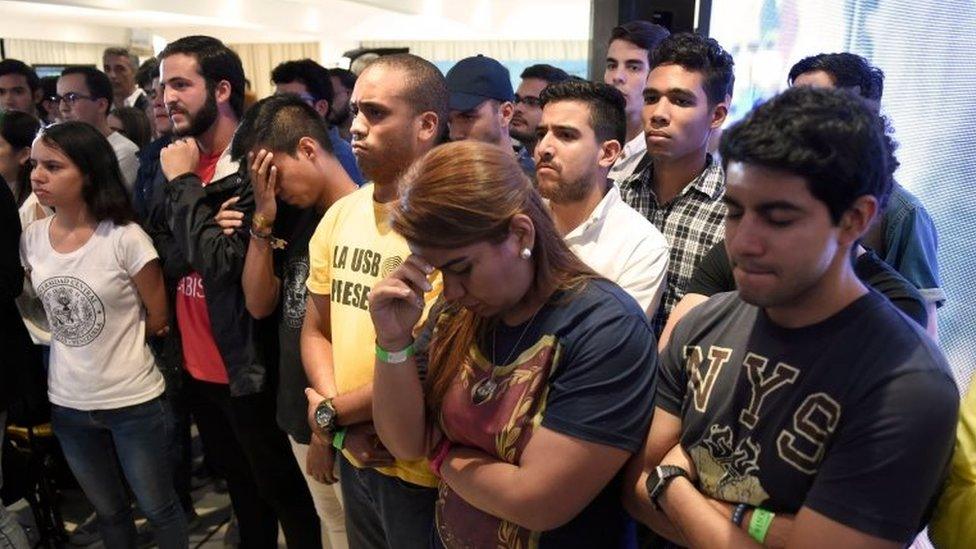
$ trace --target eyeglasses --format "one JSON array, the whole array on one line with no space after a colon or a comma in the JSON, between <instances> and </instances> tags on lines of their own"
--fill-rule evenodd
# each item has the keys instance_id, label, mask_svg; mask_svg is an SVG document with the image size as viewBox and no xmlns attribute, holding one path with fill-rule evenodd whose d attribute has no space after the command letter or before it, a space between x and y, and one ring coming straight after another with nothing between
<instances>
[{"instance_id":1,"label":"eyeglasses","mask_svg":"<svg viewBox=\"0 0 976 549\"><path fill-rule=\"evenodd\" d=\"M78 100L83 99L90 100L94 100L95 98L91 96L79 94L74 92L69 92L62 96L58 95L49 96L47 99L57 104L61 104L61 101L65 101L69 105L74 105Z\"/></svg>"},{"instance_id":2,"label":"eyeglasses","mask_svg":"<svg viewBox=\"0 0 976 549\"><path fill-rule=\"evenodd\" d=\"M524 104L530 107L541 107L541 101L539 97L526 96L524 97L517 95L516 93L514 101L515 104Z\"/></svg>"}]
</instances>

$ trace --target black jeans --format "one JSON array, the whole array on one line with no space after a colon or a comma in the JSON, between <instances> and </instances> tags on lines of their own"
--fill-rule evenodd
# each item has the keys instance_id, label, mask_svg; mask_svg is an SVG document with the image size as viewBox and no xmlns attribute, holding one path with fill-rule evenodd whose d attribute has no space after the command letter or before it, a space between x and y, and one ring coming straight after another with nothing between
<instances>
[{"instance_id":1,"label":"black jeans","mask_svg":"<svg viewBox=\"0 0 976 549\"><path fill-rule=\"evenodd\" d=\"M204 449L227 482L232 504L238 520L242 548L276 548L279 520L289 548L321 549L321 533L320 524L308 488L295 460L286 436L275 423L275 396L269 391L231 398L228 386L188 378L185 386L191 410L198 426Z\"/></svg>"},{"instance_id":2,"label":"black jeans","mask_svg":"<svg viewBox=\"0 0 976 549\"><path fill-rule=\"evenodd\" d=\"M341 486L349 547L355 549L427 549L430 545L433 527L435 501L437 496L437 490L408 483L395 477L385 475L370 468L357 468L339 453Z\"/></svg>"}]
</instances>

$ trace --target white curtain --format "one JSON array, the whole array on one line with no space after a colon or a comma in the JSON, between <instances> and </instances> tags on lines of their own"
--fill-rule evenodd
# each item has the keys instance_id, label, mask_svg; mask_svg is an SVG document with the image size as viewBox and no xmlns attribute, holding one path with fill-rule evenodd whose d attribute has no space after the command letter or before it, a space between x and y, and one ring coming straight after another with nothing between
<instances>
[{"instance_id":1,"label":"white curtain","mask_svg":"<svg viewBox=\"0 0 976 549\"><path fill-rule=\"evenodd\" d=\"M272 68L285 61L307 58L320 62L320 50L318 42L305 42L303 43L264 44L228 44L241 58L246 77L250 80L253 91L258 99L266 97L273 93L273 85L270 80Z\"/></svg>"},{"instance_id":2,"label":"white curtain","mask_svg":"<svg viewBox=\"0 0 976 549\"><path fill-rule=\"evenodd\" d=\"M70 65L74 64L93 65L100 68L102 64L102 53L106 47L118 47L118 44L75 43L39 40L13 39L4 39L6 57L21 60L28 64Z\"/></svg>"},{"instance_id":3,"label":"white curtain","mask_svg":"<svg viewBox=\"0 0 976 549\"><path fill-rule=\"evenodd\" d=\"M479 53L503 61L536 60L584 60L588 58L589 41L583 40L565 41L365 41L360 44L365 48L398 47L408 47L411 53L432 61L456 61Z\"/></svg>"}]
</instances>

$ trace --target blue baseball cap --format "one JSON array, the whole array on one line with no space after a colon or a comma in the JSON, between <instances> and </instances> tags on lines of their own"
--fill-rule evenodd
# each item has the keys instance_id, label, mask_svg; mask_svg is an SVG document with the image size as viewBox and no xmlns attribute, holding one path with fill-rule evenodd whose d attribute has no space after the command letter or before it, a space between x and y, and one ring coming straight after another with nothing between
<instances>
[{"instance_id":1,"label":"blue baseball cap","mask_svg":"<svg viewBox=\"0 0 976 549\"><path fill-rule=\"evenodd\" d=\"M479 54L479 55L462 59L449 70L446 76L447 87L450 93L449 106L450 110L466 111L476 108L486 100L493 99L500 101L514 101L514 95L509 72L504 66L495 59Z\"/></svg>"}]
</instances>

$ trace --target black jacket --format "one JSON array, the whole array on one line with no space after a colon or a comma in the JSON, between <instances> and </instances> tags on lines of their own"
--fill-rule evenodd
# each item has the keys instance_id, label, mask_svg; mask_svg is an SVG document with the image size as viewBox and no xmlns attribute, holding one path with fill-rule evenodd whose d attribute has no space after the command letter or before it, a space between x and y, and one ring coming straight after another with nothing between
<instances>
[{"instance_id":1,"label":"black jacket","mask_svg":"<svg viewBox=\"0 0 976 549\"><path fill-rule=\"evenodd\" d=\"M157 173L146 226L160 256L171 304L170 325L171 331L159 354L168 382L178 379L183 360L174 306L177 282L184 276L195 270L201 275L214 340L226 366L232 396L241 396L266 390L267 378L263 347L255 338L255 322L246 309L241 280L249 236L245 231L229 236L224 235L214 219L222 203L233 196L241 196L235 207L245 213L244 227L249 227L254 205L252 189L245 167L229 160L229 148L218 161L213 181L204 187L199 177L191 172L167 182L161 170Z\"/></svg>"}]
</instances>

